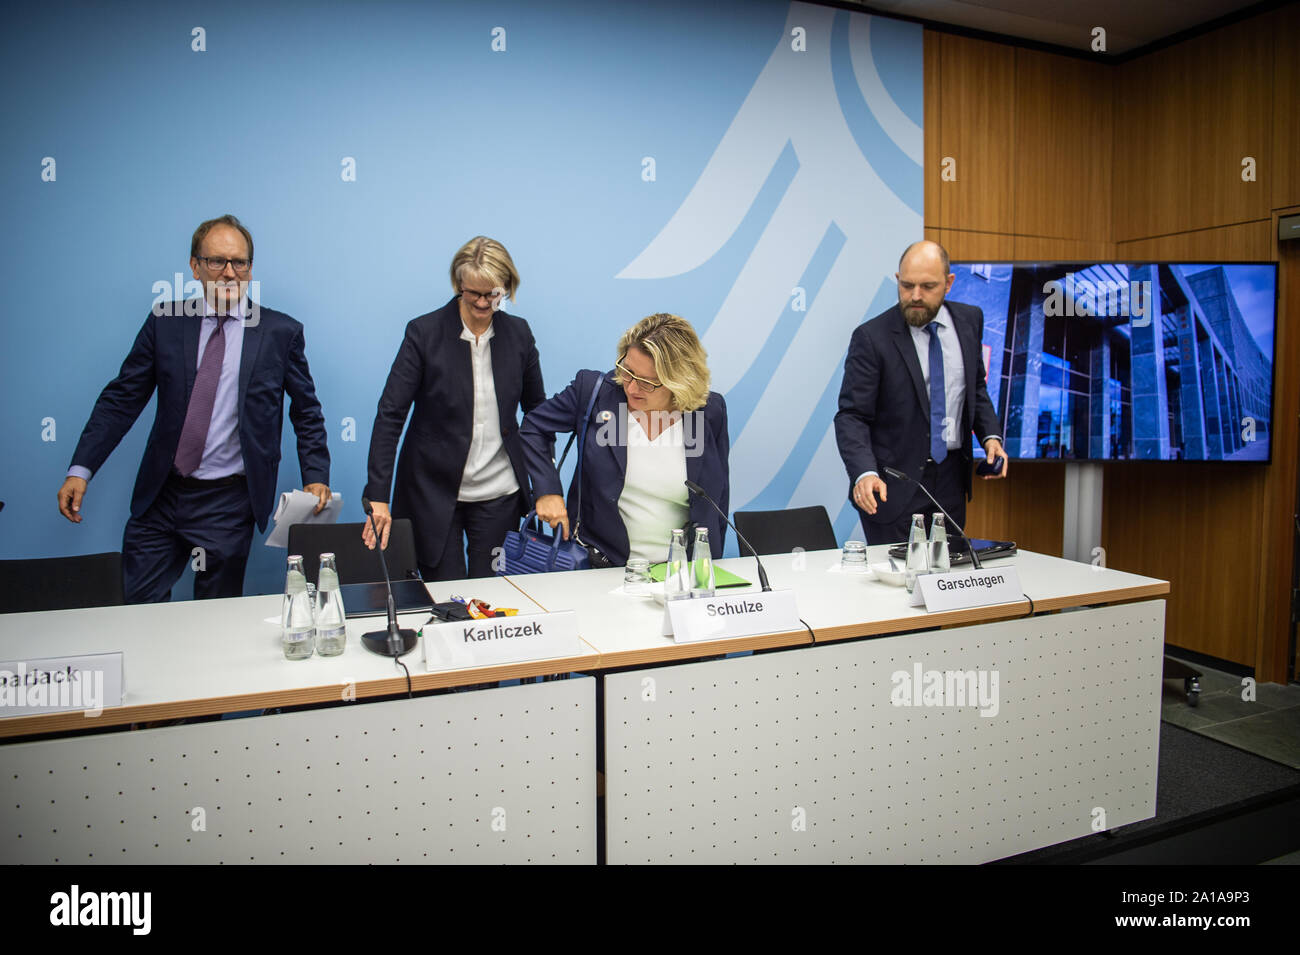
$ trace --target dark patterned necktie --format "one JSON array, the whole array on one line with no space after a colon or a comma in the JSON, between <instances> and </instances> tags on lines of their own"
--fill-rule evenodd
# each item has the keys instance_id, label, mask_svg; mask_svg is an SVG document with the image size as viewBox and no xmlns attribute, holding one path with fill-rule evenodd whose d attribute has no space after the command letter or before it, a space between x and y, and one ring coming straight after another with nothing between
<instances>
[{"instance_id":1,"label":"dark patterned necktie","mask_svg":"<svg viewBox=\"0 0 1300 955\"><path fill-rule=\"evenodd\" d=\"M217 316L217 327L209 339L199 365L174 463L177 470L182 476L187 476L197 469L201 461L211 420L215 397L223 363L225 350L224 327L227 320L235 316Z\"/></svg>"}]
</instances>

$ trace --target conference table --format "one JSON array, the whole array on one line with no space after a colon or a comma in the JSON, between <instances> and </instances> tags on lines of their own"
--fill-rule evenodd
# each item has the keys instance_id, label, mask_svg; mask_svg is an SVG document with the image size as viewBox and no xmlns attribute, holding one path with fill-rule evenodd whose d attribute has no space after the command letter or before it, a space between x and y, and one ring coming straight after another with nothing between
<instances>
[{"instance_id":1,"label":"conference table","mask_svg":"<svg viewBox=\"0 0 1300 955\"><path fill-rule=\"evenodd\" d=\"M803 626L783 632L683 644L665 635L662 604L624 591L621 568L430 584L432 598L475 597L525 615L571 611L579 635L565 656L428 670L421 647L402 659L410 673L361 647L360 634L382 626L382 618L351 619L342 656L285 661L279 643L280 595L0 616L0 658L13 661L110 651L123 653L124 699L96 716L67 712L0 718L0 743L13 796L0 816L2 861L56 863L479 862L985 862L1154 816L1166 581L1027 552L989 566L1015 566L1024 600L934 613L910 606L905 589L841 571L839 550L765 556L773 588L792 590ZM718 566L755 580L753 558L732 558ZM402 625L420 629L428 614L402 615ZM884 548L869 548L869 561L885 561Z\"/></svg>"}]
</instances>

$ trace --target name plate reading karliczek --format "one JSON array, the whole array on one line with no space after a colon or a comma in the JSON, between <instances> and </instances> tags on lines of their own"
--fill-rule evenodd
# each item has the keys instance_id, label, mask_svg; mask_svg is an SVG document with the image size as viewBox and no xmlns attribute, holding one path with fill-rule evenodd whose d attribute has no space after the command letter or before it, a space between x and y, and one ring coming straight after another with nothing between
<instances>
[{"instance_id":1,"label":"name plate reading karliczek","mask_svg":"<svg viewBox=\"0 0 1300 955\"><path fill-rule=\"evenodd\" d=\"M459 669L551 658L580 656L582 645L578 637L575 612L562 611L431 624L424 626L422 640L427 671Z\"/></svg>"},{"instance_id":2,"label":"name plate reading karliczek","mask_svg":"<svg viewBox=\"0 0 1300 955\"><path fill-rule=\"evenodd\" d=\"M917 590L921 592L927 612L956 610L1005 603L1022 601L1024 597L1016 568L1011 565L992 569L974 570L970 569L942 574L927 574L917 577Z\"/></svg>"},{"instance_id":3,"label":"name plate reading karliczek","mask_svg":"<svg viewBox=\"0 0 1300 955\"><path fill-rule=\"evenodd\" d=\"M704 598L670 600L665 603L664 635L671 635L678 644L792 631L802 629L793 592L789 590L763 591L755 591Z\"/></svg>"},{"instance_id":4,"label":"name plate reading karliczek","mask_svg":"<svg viewBox=\"0 0 1300 955\"><path fill-rule=\"evenodd\" d=\"M4 662L0 663L0 718L81 710L88 719L98 717L105 708L121 706L123 690L123 655L120 651L73 656Z\"/></svg>"}]
</instances>

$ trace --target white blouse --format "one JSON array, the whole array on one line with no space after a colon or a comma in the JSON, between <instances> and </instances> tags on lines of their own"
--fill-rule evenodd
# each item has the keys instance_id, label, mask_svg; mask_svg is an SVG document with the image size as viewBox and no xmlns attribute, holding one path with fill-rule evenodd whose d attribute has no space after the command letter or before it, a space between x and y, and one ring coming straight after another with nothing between
<instances>
[{"instance_id":1,"label":"white blouse","mask_svg":"<svg viewBox=\"0 0 1300 955\"><path fill-rule=\"evenodd\" d=\"M469 342L472 362L474 405L470 445L458 493L458 502L473 502L493 500L518 491L519 487L501 436L499 412L492 367L491 340L495 335L492 325L477 339L462 320L461 339Z\"/></svg>"},{"instance_id":2,"label":"white blouse","mask_svg":"<svg viewBox=\"0 0 1300 955\"><path fill-rule=\"evenodd\" d=\"M683 526L689 514L689 497L684 483L687 478L685 448L680 418L651 441L633 416L629 415L627 434L627 465L624 486L619 501L619 512L626 528L629 545L629 558L644 558L654 563L666 560L672 530Z\"/></svg>"}]
</instances>

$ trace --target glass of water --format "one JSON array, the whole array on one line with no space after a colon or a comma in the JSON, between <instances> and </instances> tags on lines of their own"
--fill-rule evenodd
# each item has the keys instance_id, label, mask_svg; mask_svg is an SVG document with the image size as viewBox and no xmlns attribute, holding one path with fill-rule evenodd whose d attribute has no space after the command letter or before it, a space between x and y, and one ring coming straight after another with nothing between
<instances>
[{"instance_id":1,"label":"glass of water","mask_svg":"<svg viewBox=\"0 0 1300 955\"><path fill-rule=\"evenodd\" d=\"M624 592L629 595L636 596L643 596L648 594L651 581L649 569L649 560L642 558L633 558L628 561L625 567L624 586Z\"/></svg>"},{"instance_id":2,"label":"glass of water","mask_svg":"<svg viewBox=\"0 0 1300 955\"><path fill-rule=\"evenodd\" d=\"M841 571L845 573L860 574L866 574L867 568L866 543L861 541L849 540L844 543L842 551L841 566Z\"/></svg>"}]
</instances>

